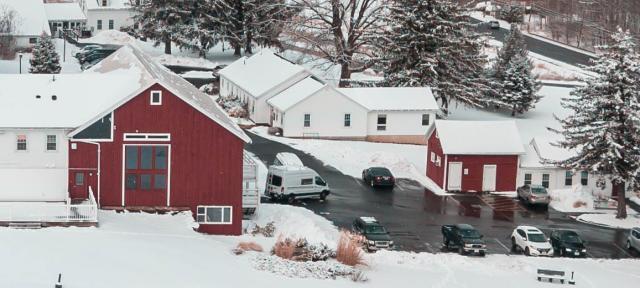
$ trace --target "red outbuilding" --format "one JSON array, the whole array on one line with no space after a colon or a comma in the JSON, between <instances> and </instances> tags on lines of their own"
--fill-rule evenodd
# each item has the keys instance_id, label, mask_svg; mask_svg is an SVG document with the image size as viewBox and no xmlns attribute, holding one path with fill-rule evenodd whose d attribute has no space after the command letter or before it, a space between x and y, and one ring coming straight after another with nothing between
<instances>
[{"instance_id":1,"label":"red outbuilding","mask_svg":"<svg viewBox=\"0 0 640 288\"><path fill-rule=\"evenodd\" d=\"M516 125L514 121L459 121L437 120L427 134L427 177L444 190L449 191L471 192L488 191L515 191L518 172L519 156L525 153Z\"/></svg>"},{"instance_id":2,"label":"red outbuilding","mask_svg":"<svg viewBox=\"0 0 640 288\"><path fill-rule=\"evenodd\" d=\"M243 132L210 97L151 59L136 48L125 46L85 73L122 73L132 75L127 81L113 85L131 85L131 93L126 95L114 95L109 101L95 104L104 106L100 113L69 134L69 193L71 199L87 199L90 190L102 209L179 210L190 210L199 224L199 231L207 233L241 235L243 172L243 145L250 140ZM87 97L91 97L91 92L87 91Z\"/></svg>"}]
</instances>

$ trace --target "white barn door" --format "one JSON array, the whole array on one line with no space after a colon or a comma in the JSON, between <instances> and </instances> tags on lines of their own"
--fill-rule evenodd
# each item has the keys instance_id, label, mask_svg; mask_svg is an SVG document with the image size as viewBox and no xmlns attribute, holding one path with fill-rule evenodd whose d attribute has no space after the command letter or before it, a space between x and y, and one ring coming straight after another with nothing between
<instances>
[{"instance_id":1,"label":"white barn door","mask_svg":"<svg viewBox=\"0 0 640 288\"><path fill-rule=\"evenodd\" d=\"M462 174L462 163L460 162L449 162L448 175L448 190L461 190Z\"/></svg>"},{"instance_id":2,"label":"white barn door","mask_svg":"<svg viewBox=\"0 0 640 288\"><path fill-rule=\"evenodd\" d=\"M484 165L483 168L483 179L482 190L485 191L495 191L496 189L496 174L497 166L495 165Z\"/></svg>"}]
</instances>

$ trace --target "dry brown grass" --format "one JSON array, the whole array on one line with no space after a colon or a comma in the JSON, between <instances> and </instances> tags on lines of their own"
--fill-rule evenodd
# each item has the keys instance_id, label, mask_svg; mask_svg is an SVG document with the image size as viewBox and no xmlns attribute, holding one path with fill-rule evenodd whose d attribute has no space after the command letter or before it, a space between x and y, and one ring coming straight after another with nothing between
<instances>
[{"instance_id":1,"label":"dry brown grass","mask_svg":"<svg viewBox=\"0 0 640 288\"><path fill-rule=\"evenodd\" d=\"M272 253L277 256L284 259L292 260L293 257L296 251L296 241L294 241L281 235L279 235L275 244L273 248Z\"/></svg>"},{"instance_id":2,"label":"dry brown grass","mask_svg":"<svg viewBox=\"0 0 640 288\"><path fill-rule=\"evenodd\" d=\"M239 244L232 251L237 255L243 254L247 251L263 252L264 251L261 245L258 244L254 242L239 242Z\"/></svg>"},{"instance_id":3,"label":"dry brown grass","mask_svg":"<svg viewBox=\"0 0 640 288\"><path fill-rule=\"evenodd\" d=\"M573 207L574 208L586 207L587 205L587 203L583 201L579 201L581 200L574 202Z\"/></svg>"},{"instance_id":4,"label":"dry brown grass","mask_svg":"<svg viewBox=\"0 0 640 288\"><path fill-rule=\"evenodd\" d=\"M350 233L351 232L343 231L337 246L336 257L337 261L341 263L349 266L366 265L361 247L362 246L357 236Z\"/></svg>"}]
</instances>

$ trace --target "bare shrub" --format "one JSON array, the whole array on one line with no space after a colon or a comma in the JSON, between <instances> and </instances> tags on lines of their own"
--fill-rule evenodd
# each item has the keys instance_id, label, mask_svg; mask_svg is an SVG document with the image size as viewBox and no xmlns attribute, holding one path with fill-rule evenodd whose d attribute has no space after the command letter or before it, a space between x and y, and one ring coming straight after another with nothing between
<instances>
[{"instance_id":1,"label":"bare shrub","mask_svg":"<svg viewBox=\"0 0 640 288\"><path fill-rule=\"evenodd\" d=\"M362 265L366 265L366 262L364 260L362 248L362 244L359 239L358 235L354 235L347 231L342 231L337 247L336 254L336 258L340 263L351 266Z\"/></svg>"},{"instance_id":2,"label":"bare shrub","mask_svg":"<svg viewBox=\"0 0 640 288\"><path fill-rule=\"evenodd\" d=\"M234 250L233 248L233 252L237 255L243 254L244 252L248 251L263 252L263 250L262 246L254 242L240 242Z\"/></svg>"},{"instance_id":3,"label":"bare shrub","mask_svg":"<svg viewBox=\"0 0 640 288\"><path fill-rule=\"evenodd\" d=\"M575 202L574 201L573 208L575 208L586 207L587 205L588 204L584 201L579 200Z\"/></svg>"},{"instance_id":4,"label":"bare shrub","mask_svg":"<svg viewBox=\"0 0 640 288\"><path fill-rule=\"evenodd\" d=\"M275 224L273 221L268 223L263 227L262 227L256 224L251 232L252 236L261 235L265 236L266 237L273 237L276 229Z\"/></svg>"},{"instance_id":5,"label":"bare shrub","mask_svg":"<svg viewBox=\"0 0 640 288\"><path fill-rule=\"evenodd\" d=\"M293 259L296 248L296 246L295 242L291 239L280 235L277 240L272 250L272 254L273 254L281 258L291 260Z\"/></svg>"}]
</instances>

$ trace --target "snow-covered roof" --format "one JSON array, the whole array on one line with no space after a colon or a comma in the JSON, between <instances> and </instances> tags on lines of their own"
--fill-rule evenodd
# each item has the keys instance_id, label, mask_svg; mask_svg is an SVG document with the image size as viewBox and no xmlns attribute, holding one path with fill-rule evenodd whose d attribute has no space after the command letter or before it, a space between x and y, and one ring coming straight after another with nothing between
<instances>
[{"instance_id":1,"label":"snow-covered roof","mask_svg":"<svg viewBox=\"0 0 640 288\"><path fill-rule=\"evenodd\" d=\"M134 46L128 45L119 49L114 53L86 71L90 73L106 73L124 71L130 70L137 71L139 76L137 79L138 89L122 100L116 102L102 113L106 114L135 96L140 92L154 84L158 83L175 95L228 130L241 139L246 142L250 142L250 139L236 123L216 104L213 98L201 91L181 77L172 72L167 68L153 60L152 58ZM96 115L95 120L100 118L105 115Z\"/></svg>"},{"instance_id":2,"label":"snow-covered roof","mask_svg":"<svg viewBox=\"0 0 640 288\"><path fill-rule=\"evenodd\" d=\"M525 153L515 121L467 121L435 120L435 126L436 132L441 144L444 154L457 155L517 155Z\"/></svg>"},{"instance_id":3,"label":"snow-covered roof","mask_svg":"<svg viewBox=\"0 0 640 288\"><path fill-rule=\"evenodd\" d=\"M246 91L252 96L258 98L275 87L301 73L307 73L304 67L290 62L282 58L269 49L264 49L250 57L242 57L223 69L219 71L220 75Z\"/></svg>"},{"instance_id":4,"label":"snow-covered roof","mask_svg":"<svg viewBox=\"0 0 640 288\"><path fill-rule=\"evenodd\" d=\"M96 9L132 9L130 0L108 0L107 2L107 6L102 6L102 0L86 0L86 5L87 9L91 10Z\"/></svg>"},{"instance_id":5,"label":"snow-covered roof","mask_svg":"<svg viewBox=\"0 0 640 288\"><path fill-rule=\"evenodd\" d=\"M409 111L414 110L439 110L439 107L434 97L430 88L426 87L368 87L364 88L338 88L338 91L365 107L371 111L401 111L405 110Z\"/></svg>"},{"instance_id":6,"label":"snow-covered roof","mask_svg":"<svg viewBox=\"0 0 640 288\"><path fill-rule=\"evenodd\" d=\"M17 14L16 29L15 35L20 36L38 36L44 33L51 36L51 34L45 10L43 0L1 0L0 4L4 5L15 11Z\"/></svg>"},{"instance_id":7,"label":"snow-covered roof","mask_svg":"<svg viewBox=\"0 0 640 288\"><path fill-rule=\"evenodd\" d=\"M47 17L49 21L86 21L86 17L78 3L45 3L44 5Z\"/></svg>"},{"instance_id":8,"label":"snow-covered roof","mask_svg":"<svg viewBox=\"0 0 640 288\"><path fill-rule=\"evenodd\" d=\"M285 111L318 91L326 85L314 77L310 76L300 81L271 98L267 102L274 107L281 111Z\"/></svg>"},{"instance_id":9,"label":"snow-covered roof","mask_svg":"<svg viewBox=\"0 0 640 288\"><path fill-rule=\"evenodd\" d=\"M44 74L0 74L0 128L75 128L90 120L119 99L137 89L136 74L123 71L120 73L111 73L103 75L96 75L92 73L70 74L60 74L55 76ZM52 101L54 94L57 99Z\"/></svg>"},{"instance_id":10,"label":"snow-covered roof","mask_svg":"<svg viewBox=\"0 0 640 288\"><path fill-rule=\"evenodd\" d=\"M288 152L281 152L276 155L276 158L281 165L284 166L304 167L304 165L298 156L292 153Z\"/></svg>"},{"instance_id":11,"label":"snow-covered roof","mask_svg":"<svg viewBox=\"0 0 640 288\"><path fill-rule=\"evenodd\" d=\"M576 155L575 151L555 146L550 143L557 141L540 137L534 137L526 147L526 154L521 159L521 166L531 168L552 168L556 166L550 163L545 163L545 161L562 161L567 159Z\"/></svg>"}]
</instances>

